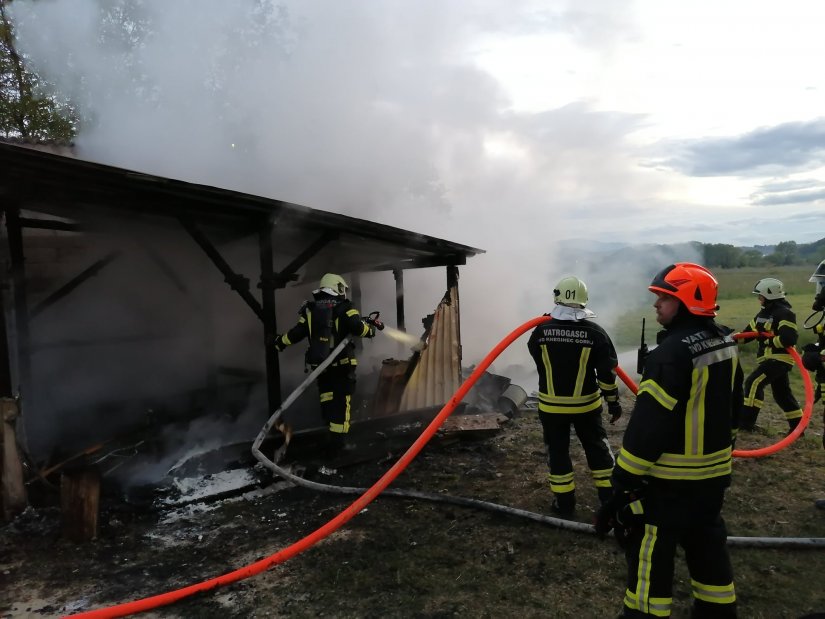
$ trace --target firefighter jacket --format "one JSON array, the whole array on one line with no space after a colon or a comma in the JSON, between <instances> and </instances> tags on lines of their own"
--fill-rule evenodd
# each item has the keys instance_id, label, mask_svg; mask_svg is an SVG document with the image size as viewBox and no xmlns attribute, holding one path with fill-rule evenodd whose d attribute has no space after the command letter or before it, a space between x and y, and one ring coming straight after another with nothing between
<instances>
[{"instance_id":1,"label":"firefighter jacket","mask_svg":"<svg viewBox=\"0 0 825 619\"><path fill-rule=\"evenodd\" d=\"M689 315L681 317L664 332L659 344L646 359L634 409L626 430L613 473L614 486L621 490L637 490L648 484L679 491L698 490L707 487L725 487L729 485L732 466L731 455L743 399L743 374L738 357L737 347L728 329L719 326L713 320Z\"/></svg>"},{"instance_id":2,"label":"firefighter jacket","mask_svg":"<svg viewBox=\"0 0 825 619\"><path fill-rule=\"evenodd\" d=\"M602 395L608 403L618 402L618 391L614 369L618 364L617 354L611 340L602 327L588 319L578 320L553 319L536 327L529 338L528 349L536 364L539 377L539 408L540 412L569 414L584 413L600 409L602 405Z\"/></svg>"},{"instance_id":3,"label":"firefighter jacket","mask_svg":"<svg viewBox=\"0 0 825 619\"><path fill-rule=\"evenodd\" d=\"M371 337L375 336L375 329L363 319L349 299L317 291L313 295L314 299L307 302L300 308L298 322L285 333L276 337L275 346L279 351L306 338L310 339L306 357L307 366L318 366L346 336ZM354 355L355 344L351 341L338 355L332 365L356 365L357 361Z\"/></svg>"},{"instance_id":4,"label":"firefighter jacket","mask_svg":"<svg viewBox=\"0 0 825 619\"><path fill-rule=\"evenodd\" d=\"M757 362L768 360L777 360L791 365L795 364L793 358L785 349L794 346L798 339L798 328L796 322L796 317L786 299L767 300L762 310L750 321L745 331L772 332L774 337L758 340ZM750 338L742 341L750 341L754 338Z\"/></svg>"}]
</instances>

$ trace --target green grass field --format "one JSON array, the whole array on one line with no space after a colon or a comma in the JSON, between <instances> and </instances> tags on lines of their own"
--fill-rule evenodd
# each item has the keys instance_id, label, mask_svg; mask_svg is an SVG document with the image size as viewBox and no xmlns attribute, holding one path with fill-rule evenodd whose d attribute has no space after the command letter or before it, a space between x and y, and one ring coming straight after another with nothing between
<instances>
[{"instance_id":1,"label":"green grass field","mask_svg":"<svg viewBox=\"0 0 825 619\"><path fill-rule=\"evenodd\" d=\"M788 267L777 267L768 271L755 268L729 269L718 269L713 272L719 282L719 313L717 321L738 331L743 330L760 309L756 295L752 294L754 284L762 277L776 277L786 285L787 298L796 314L799 331L798 350L808 343L816 340L812 330L803 328L803 324L810 314L814 293L814 285L808 282L811 270L808 265ZM655 335L660 328L655 319L655 312L650 303L621 315L609 332L619 352L637 348L640 342L641 320L645 317L646 327L646 340L651 349L655 344ZM740 346L742 364L746 375L755 365L756 342ZM804 391L800 372L791 372L791 383L795 394L802 402Z\"/></svg>"},{"instance_id":2,"label":"green grass field","mask_svg":"<svg viewBox=\"0 0 825 619\"><path fill-rule=\"evenodd\" d=\"M802 327L805 320L812 312L811 307L815 288L808 281L811 269L807 266L777 267L768 272L762 269L751 268L735 269L717 269L714 273L719 282L719 314L717 321L738 331L742 330L756 314L760 308L756 295L752 294L754 284L762 277L776 277L784 283L787 293L787 297L797 316L800 339L799 347L816 339L811 331ZM646 325L646 337L649 345L655 341L655 334L659 327L655 320L652 302L623 314L609 332L620 351L638 347L640 338L641 320L645 317Z\"/></svg>"}]
</instances>

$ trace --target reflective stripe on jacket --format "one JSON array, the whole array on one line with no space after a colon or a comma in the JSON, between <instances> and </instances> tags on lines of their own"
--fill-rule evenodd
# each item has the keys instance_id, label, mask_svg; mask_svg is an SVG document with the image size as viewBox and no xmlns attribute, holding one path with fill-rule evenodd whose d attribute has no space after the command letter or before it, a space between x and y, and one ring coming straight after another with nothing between
<instances>
[{"instance_id":1,"label":"reflective stripe on jacket","mask_svg":"<svg viewBox=\"0 0 825 619\"><path fill-rule=\"evenodd\" d=\"M665 337L647 358L638 391L636 403L625 433L614 471L614 485L637 489L646 482L668 485L694 484L701 482L727 486L730 480L732 443L736 433L743 394L743 377L735 341L712 322L705 319L687 319L677 328L665 331Z\"/></svg>"},{"instance_id":2,"label":"reflective stripe on jacket","mask_svg":"<svg viewBox=\"0 0 825 619\"><path fill-rule=\"evenodd\" d=\"M332 340L330 344L330 350L347 335L358 337L368 337L371 333L371 327L363 319L350 300L345 298L339 299L325 293L321 292L314 295L315 299L306 303L300 308L298 322L278 339L282 347L292 345L306 338L311 339L319 329L318 325L313 325L314 303L332 303ZM338 356L333 365L356 365L357 361L353 354L354 344L350 343Z\"/></svg>"},{"instance_id":3,"label":"reflective stripe on jacket","mask_svg":"<svg viewBox=\"0 0 825 619\"><path fill-rule=\"evenodd\" d=\"M539 411L547 413L577 414L600 409L602 405L602 397L609 402L619 401L614 368L619 364L612 341L602 327L588 320L560 320L554 319L535 328L528 342L528 349L536 364L539 377Z\"/></svg>"},{"instance_id":4,"label":"reflective stripe on jacket","mask_svg":"<svg viewBox=\"0 0 825 619\"><path fill-rule=\"evenodd\" d=\"M771 301L767 301L760 311L750 322L747 331L772 332L774 337L758 341L757 362L770 359L784 362L793 365L794 361L792 356L786 351L787 347L795 346L798 339L798 327L796 323L796 317L789 304L784 298Z\"/></svg>"}]
</instances>

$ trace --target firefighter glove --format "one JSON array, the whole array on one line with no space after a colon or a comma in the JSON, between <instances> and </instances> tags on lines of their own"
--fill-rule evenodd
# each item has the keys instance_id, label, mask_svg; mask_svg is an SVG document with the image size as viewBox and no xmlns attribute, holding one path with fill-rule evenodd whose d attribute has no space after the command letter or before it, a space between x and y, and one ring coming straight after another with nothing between
<instances>
[{"instance_id":1,"label":"firefighter glove","mask_svg":"<svg viewBox=\"0 0 825 619\"><path fill-rule=\"evenodd\" d=\"M616 401L617 402L608 402L607 406L608 412L610 416L610 423L613 424L622 416L623 411L620 402Z\"/></svg>"},{"instance_id":2,"label":"firefighter glove","mask_svg":"<svg viewBox=\"0 0 825 619\"><path fill-rule=\"evenodd\" d=\"M286 347L286 346L283 342L281 335L277 335L275 339L274 347L279 353L283 351Z\"/></svg>"},{"instance_id":3,"label":"firefighter glove","mask_svg":"<svg viewBox=\"0 0 825 619\"><path fill-rule=\"evenodd\" d=\"M606 535L617 526L617 516L621 509L627 504L628 498L628 493L619 491L614 488L613 494L610 499L603 503L597 512L594 525L597 534L600 539L604 539Z\"/></svg>"},{"instance_id":4,"label":"firefighter glove","mask_svg":"<svg viewBox=\"0 0 825 619\"><path fill-rule=\"evenodd\" d=\"M596 513L594 525L597 536L603 540L606 536L613 528L615 524L615 518L618 504L617 495L614 494L612 498L603 504Z\"/></svg>"},{"instance_id":5,"label":"firefighter glove","mask_svg":"<svg viewBox=\"0 0 825 619\"><path fill-rule=\"evenodd\" d=\"M641 505L636 492L620 491L614 490L614 496L600 507L596 515L595 530L601 540L612 530L619 545L624 548L626 544L627 537L638 524L642 510ZM634 504L638 505L637 510L632 509Z\"/></svg>"}]
</instances>

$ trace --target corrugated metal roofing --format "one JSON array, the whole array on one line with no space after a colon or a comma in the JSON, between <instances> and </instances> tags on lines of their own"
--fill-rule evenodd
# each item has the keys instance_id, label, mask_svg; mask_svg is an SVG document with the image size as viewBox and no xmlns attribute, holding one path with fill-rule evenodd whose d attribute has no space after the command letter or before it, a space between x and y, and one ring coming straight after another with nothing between
<instances>
[{"instance_id":1,"label":"corrugated metal roofing","mask_svg":"<svg viewBox=\"0 0 825 619\"><path fill-rule=\"evenodd\" d=\"M454 286L439 304L435 312L432 326L418 363L409 380L401 398L399 410L403 411L444 405L460 386L461 378L461 357L458 290Z\"/></svg>"}]
</instances>

